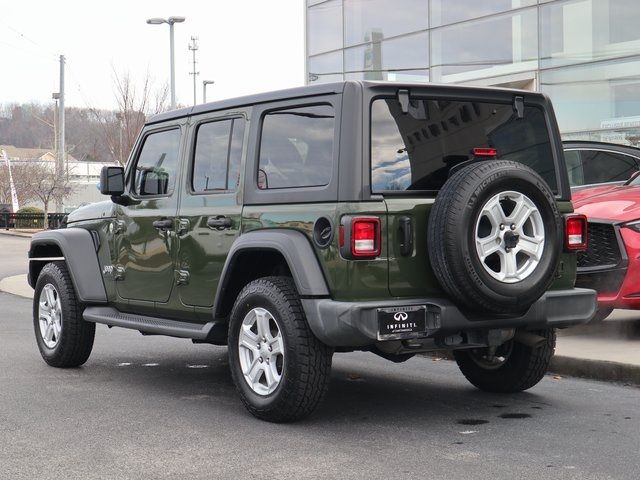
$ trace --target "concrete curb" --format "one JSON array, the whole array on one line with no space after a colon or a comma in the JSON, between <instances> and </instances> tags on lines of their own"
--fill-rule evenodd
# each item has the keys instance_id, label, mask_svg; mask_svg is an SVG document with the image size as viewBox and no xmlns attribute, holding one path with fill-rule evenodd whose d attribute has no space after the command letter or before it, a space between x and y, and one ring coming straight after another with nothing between
<instances>
[{"instance_id":1,"label":"concrete curb","mask_svg":"<svg viewBox=\"0 0 640 480\"><path fill-rule=\"evenodd\" d=\"M6 293L12 294L20 297L32 299L34 294L33 289L28 285L26 273L21 275L19 275L3 278L5 279L0 280L0 291Z\"/></svg>"},{"instance_id":2,"label":"concrete curb","mask_svg":"<svg viewBox=\"0 0 640 480\"><path fill-rule=\"evenodd\" d=\"M552 359L549 371L560 375L562 375L608 382L613 382L629 384L640 386L640 366L610 361L579 358L555 355Z\"/></svg>"},{"instance_id":3,"label":"concrete curb","mask_svg":"<svg viewBox=\"0 0 640 480\"><path fill-rule=\"evenodd\" d=\"M0 236L4 235L9 236L25 238L31 238L33 235L33 233L22 232L18 232L11 230L0 230Z\"/></svg>"}]
</instances>

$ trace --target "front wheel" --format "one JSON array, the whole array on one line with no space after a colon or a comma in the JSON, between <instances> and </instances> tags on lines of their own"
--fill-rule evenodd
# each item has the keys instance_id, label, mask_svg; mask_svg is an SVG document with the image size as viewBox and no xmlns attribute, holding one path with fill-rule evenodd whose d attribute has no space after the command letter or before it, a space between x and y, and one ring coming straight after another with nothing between
<instances>
[{"instance_id":1,"label":"front wheel","mask_svg":"<svg viewBox=\"0 0 640 480\"><path fill-rule=\"evenodd\" d=\"M62 262L56 262L45 265L41 271L35 287L33 306L33 318L36 341L43 359L51 366L61 368L78 367L87 361L93 348L95 329L95 324L83 320L82 316L83 306L78 300L66 265Z\"/></svg>"},{"instance_id":2,"label":"front wheel","mask_svg":"<svg viewBox=\"0 0 640 480\"><path fill-rule=\"evenodd\" d=\"M461 371L468 381L481 390L500 393L511 393L524 391L536 385L545 375L555 350L556 334L554 328L530 332L544 338L544 342L534 347L512 340L505 343L489 356L488 348L454 351L455 359Z\"/></svg>"},{"instance_id":3,"label":"front wheel","mask_svg":"<svg viewBox=\"0 0 640 480\"><path fill-rule=\"evenodd\" d=\"M333 350L321 343L313 334L308 325L294 284L289 277L266 277L248 283L237 297L231 313L229 329L229 362L234 383L246 408L256 417L270 422L288 422L298 420L312 413L321 401L328 387Z\"/></svg>"}]
</instances>

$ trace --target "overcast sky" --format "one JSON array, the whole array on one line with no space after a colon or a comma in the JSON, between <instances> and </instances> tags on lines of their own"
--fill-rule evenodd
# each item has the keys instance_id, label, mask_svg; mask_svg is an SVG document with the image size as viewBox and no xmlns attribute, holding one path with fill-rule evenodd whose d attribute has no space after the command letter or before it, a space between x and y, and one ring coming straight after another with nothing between
<instances>
[{"instance_id":1,"label":"overcast sky","mask_svg":"<svg viewBox=\"0 0 640 480\"><path fill-rule=\"evenodd\" d=\"M0 103L15 102L51 102L51 93L58 90L58 54L64 54L67 60L66 81L67 105L115 108L113 80L113 70L120 72L128 71L140 82L147 70L158 86L169 82L169 25L146 25L145 20L150 17L185 16L186 22L175 25L176 90L178 103L189 105L193 104L193 92L191 56L188 46L191 36L199 36L197 93L198 103L202 102L202 79L215 80L215 85L207 87L207 100L212 100L300 85L304 83L303 0L173 0L116 0L98 1L4 0L0 18L0 57L3 63L0 78Z\"/></svg>"}]
</instances>

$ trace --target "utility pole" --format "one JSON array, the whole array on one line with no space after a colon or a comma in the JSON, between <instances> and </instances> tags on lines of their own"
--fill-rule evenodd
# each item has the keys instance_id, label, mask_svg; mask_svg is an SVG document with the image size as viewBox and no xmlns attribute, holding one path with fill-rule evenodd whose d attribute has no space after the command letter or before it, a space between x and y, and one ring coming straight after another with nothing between
<instances>
[{"instance_id":1,"label":"utility pole","mask_svg":"<svg viewBox=\"0 0 640 480\"><path fill-rule=\"evenodd\" d=\"M56 176L59 180L64 175L66 158L65 133L65 81L64 77L65 73L65 56L61 54L59 58L60 68L59 92L57 93L58 107L58 127L57 131L58 135L57 148ZM62 212L62 202L60 198L56 198L56 212Z\"/></svg>"},{"instance_id":2,"label":"utility pole","mask_svg":"<svg viewBox=\"0 0 640 480\"><path fill-rule=\"evenodd\" d=\"M191 36L191 43L188 48L193 52L193 71L189 73L193 76L193 103L195 106L197 102L196 95L196 87L197 81L196 77L200 74L196 70L196 52L199 48L197 43L198 37Z\"/></svg>"}]
</instances>

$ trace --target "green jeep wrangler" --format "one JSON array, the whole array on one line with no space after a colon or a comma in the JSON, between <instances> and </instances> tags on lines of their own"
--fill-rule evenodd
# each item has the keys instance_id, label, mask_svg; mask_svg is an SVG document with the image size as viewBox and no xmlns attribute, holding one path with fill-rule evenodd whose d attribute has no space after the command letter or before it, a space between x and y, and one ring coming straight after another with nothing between
<instances>
[{"instance_id":1,"label":"green jeep wrangler","mask_svg":"<svg viewBox=\"0 0 640 480\"><path fill-rule=\"evenodd\" d=\"M104 167L99 188L112 199L71 212L65 229L38 233L31 240L29 278L35 293L33 310L36 339L45 362L56 367L76 367L86 362L92 350L96 323L135 329L146 335L165 335L228 347L231 374L244 405L258 418L279 422L296 420L313 412L327 390L333 352L368 351L398 363L420 352L451 350L463 374L475 387L492 392L517 392L533 387L544 376L555 348L555 329L588 322L596 308L595 291L575 288L576 252L586 247L586 218L571 213L570 190L557 126L550 101L541 94L511 90L418 84L346 82L305 87L196 106L153 116L144 126L126 167Z\"/></svg>"}]
</instances>

